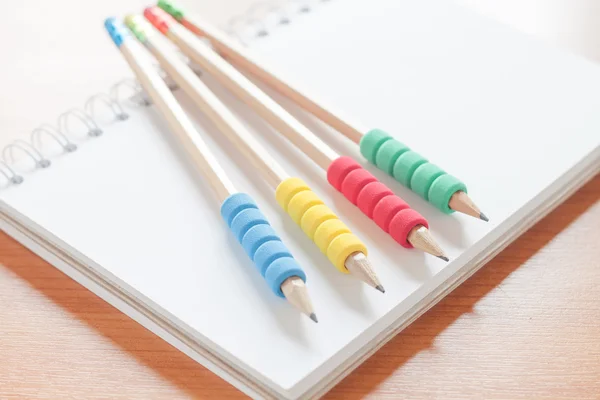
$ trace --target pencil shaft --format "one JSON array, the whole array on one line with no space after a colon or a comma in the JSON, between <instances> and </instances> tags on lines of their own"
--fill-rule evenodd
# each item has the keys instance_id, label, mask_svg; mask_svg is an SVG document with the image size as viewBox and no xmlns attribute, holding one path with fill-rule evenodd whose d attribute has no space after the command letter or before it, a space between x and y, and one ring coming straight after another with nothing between
<instances>
[{"instance_id":1,"label":"pencil shaft","mask_svg":"<svg viewBox=\"0 0 600 400\"><path fill-rule=\"evenodd\" d=\"M171 129L198 171L203 175L217 195L218 199L221 203L231 195L237 192L234 186L218 163L206 144L200 137L193 125L158 73L156 72L149 59L145 56L143 47L137 41L129 40L120 47L123 55L135 73L142 86L167 121Z\"/></svg>"},{"instance_id":2,"label":"pencil shaft","mask_svg":"<svg viewBox=\"0 0 600 400\"><path fill-rule=\"evenodd\" d=\"M314 95L309 96L295 85L288 79L283 78L269 69L266 63L261 61L259 57L253 54L213 26L195 14L186 14L180 18L181 24L198 36L206 37L217 51L239 69L252 75L264 84L292 101L299 106L339 132L355 143L361 145L361 153L363 148L361 141L370 130L356 123L346 115L342 114L339 110L334 110L330 103L326 106L321 102L315 99ZM437 204L436 206L448 214L453 210L487 221L488 219L465 193L460 196L453 196L452 204ZM374 160L370 161L377 164Z\"/></svg>"},{"instance_id":3,"label":"pencil shaft","mask_svg":"<svg viewBox=\"0 0 600 400\"><path fill-rule=\"evenodd\" d=\"M274 189L289 176L277 162L271 157L267 151L248 131L244 126L233 114L198 77L185 62L180 59L171 49L162 42L163 38L149 35L147 44L152 53L158 60L162 67L168 74L186 93L200 109L217 127L244 155L259 171L265 179Z\"/></svg>"},{"instance_id":4,"label":"pencil shaft","mask_svg":"<svg viewBox=\"0 0 600 400\"><path fill-rule=\"evenodd\" d=\"M202 67L219 81L233 93L248 105L271 125L322 168L326 170L329 165L340 156L292 116L276 102L256 86L247 78L205 44L200 41L195 35L182 26L173 24L167 33L168 37L176 43L185 54Z\"/></svg>"},{"instance_id":5,"label":"pencil shaft","mask_svg":"<svg viewBox=\"0 0 600 400\"><path fill-rule=\"evenodd\" d=\"M140 16L130 15L125 20L130 30L114 18L107 18L104 24L109 35L137 76L141 84L156 106L163 114L173 131L192 158L197 167L204 172L213 185L220 182L215 188L220 197L222 218L263 276L273 292L280 297L286 297L290 303L308 315L313 321L317 322L307 290L304 284L307 276L292 255L272 228L256 204L248 194L236 192L204 142L200 138L189 119L152 64L142 43L147 43L147 31ZM132 32L141 43L132 38ZM285 287L281 286L283 282L290 282Z\"/></svg>"},{"instance_id":6,"label":"pencil shaft","mask_svg":"<svg viewBox=\"0 0 600 400\"><path fill-rule=\"evenodd\" d=\"M288 98L302 108L341 133L352 141L358 144L366 130L360 128L358 124L350 122L350 117L343 115L339 110L334 111L330 105L326 107L320 102L316 100L314 96L310 97L297 87L291 84L289 80L285 80L273 72L256 56L251 54L245 49L214 27L207 23L196 15L186 14L185 18L181 21L182 25L199 36L203 36L209 39L216 50L238 68L253 75L260 81L282 95Z\"/></svg>"}]
</instances>

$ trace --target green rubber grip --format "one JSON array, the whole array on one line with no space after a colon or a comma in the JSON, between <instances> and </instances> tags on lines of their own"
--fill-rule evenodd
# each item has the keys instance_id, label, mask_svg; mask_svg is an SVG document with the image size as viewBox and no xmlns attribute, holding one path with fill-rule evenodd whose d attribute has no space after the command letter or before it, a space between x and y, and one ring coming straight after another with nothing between
<instances>
[{"instance_id":1,"label":"green rubber grip","mask_svg":"<svg viewBox=\"0 0 600 400\"><path fill-rule=\"evenodd\" d=\"M374 129L365 134L360 141L360 152L368 161L387 173L445 213L449 214L454 212L448 205L451 197L458 191L468 192L466 186L463 182L446 172L417 153L382 130Z\"/></svg>"}]
</instances>

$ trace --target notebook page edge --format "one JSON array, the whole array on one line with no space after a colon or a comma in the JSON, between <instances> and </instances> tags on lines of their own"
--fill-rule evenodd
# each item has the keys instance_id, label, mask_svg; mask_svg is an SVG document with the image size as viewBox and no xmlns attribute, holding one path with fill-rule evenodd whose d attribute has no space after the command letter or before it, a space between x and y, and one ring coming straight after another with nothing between
<instances>
[{"instance_id":1,"label":"notebook page edge","mask_svg":"<svg viewBox=\"0 0 600 400\"><path fill-rule=\"evenodd\" d=\"M117 277L58 238L10 207L0 200L0 208L5 216L0 215L0 229L50 264L125 314L217 375L248 395L263 398L275 398L269 391L274 390L280 395L287 395L287 391L250 367L245 363L232 357L234 356L189 326ZM85 270L75 267L79 263ZM25 227L26 232L18 226ZM41 245L40 240L47 241ZM61 257L58 253L66 253ZM38 239L32 238L33 233ZM72 258L70 263L66 258ZM150 315L153 311L157 315Z\"/></svg>"},{"instance_id":2,"label":"notebook page edge","mask_svg":"<svg viewBox=\"0 0 600 400\"><path fill-rule=\"evenodd\" d=\"M413 293L368 329L375 331L372 338L359 348L352 351L352 356L337 364L326 377L317 383L308 383L307 388L308 398L317 398L323 395L399 333L449 294L529 229L561 204L600 172L600 145L583 160L567 172L542 194L533 199L517 212L458 258L452 261L455 265L463 264L452 272L452 264L447 266L443 271ZM349 363L352 364L336 376L330 376L337 369ZM356 341L366 341L357 336ZM523 214L529 217L522 218Z\"/></svg>"}]
</instances>

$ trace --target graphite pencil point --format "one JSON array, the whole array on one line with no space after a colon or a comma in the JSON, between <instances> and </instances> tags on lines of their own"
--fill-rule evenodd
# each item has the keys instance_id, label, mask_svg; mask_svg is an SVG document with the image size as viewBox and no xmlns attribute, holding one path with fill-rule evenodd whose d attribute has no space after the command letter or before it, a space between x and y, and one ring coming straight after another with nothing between
<instances>
[{"instance_id":1,"label":"graphite pencil point","mask_svg":"<svg viewBox=\"0 0 600 400\"><path fill-rule=\"evenodd\" d=\"M427 227L422 225L418 225L412 229L408 236L408 241L413 247L423 251L441 259L448 259L441 248L434 239Z\"/></svg>"},{"instance_id":2,"label":"graphite pencil point","mask_svg":"<svg viewBox=\"0 0 600 400\"><path fill-rule=\"evenodd\" d=\"M317 317L315 313L311 313L309 317L312 320L316 323L318 323L318 321Z\"/></svg>"},{"instance_id":3,"label":"graphite pencil point","mask_svg":"<svg viewBox=\"0 0 600 400\"><path fill-rule=\"evenodd\" d=\"M284 281L281 286L281 290L288 301L301 312L306 315L314 321L316 317L313 308L312 303L309 297L307 289L303 280L297 276L292 276Z\"/></svg>"},{"instance_id":4,"label":"graphite pencil point","mask_svg":"<svg viewBox=\"0 0 600 400\"><path fill-rule=\"evenodd\" d=\"M381 284L372 267L370 262L367 258L364 253L360 252L356 252L347 257L345 264L346 267L350 273L350 274L364 282L370 286L377 289L381 286Z\"/></svg>"},{"instance_id":5,"label":"graphite pencil point","mask_svg":"<svg viewBox=\"0 0 600 400\"><path fill-rule=\"evenodd\" d=\"M437 257L447 262L449 262L449 258L445 256L439 256Z\"/></svg>"},{"instance_id":6,"label":"graphite pencil point","mask_svg":"<svg viewBox=\"0 0 600 400\"><path fill-rule=\"evenodd\" d=\"M379 286L374 287L378 290L383 293L385 293L385 290L382 285L377 285Z\"/></svg>"},{"instance_id":7,"label":"graphite pencil point","mask_svg":"<svg viewBox=\"0 0 600 400\"><path fill-rule=\"evenodd\" d=\"M488 221L488 218L483 214L475 203L469 197L466 192L462 191L458 191L452 195L448 205L450 209L455 211L460 212L485 221Z\"/></svg>"}]
</instances>

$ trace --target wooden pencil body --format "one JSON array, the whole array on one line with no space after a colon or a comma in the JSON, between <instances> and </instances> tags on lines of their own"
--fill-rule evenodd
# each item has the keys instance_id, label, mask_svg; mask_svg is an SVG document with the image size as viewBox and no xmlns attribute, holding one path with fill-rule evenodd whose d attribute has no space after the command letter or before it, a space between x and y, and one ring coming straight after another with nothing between
<instances>
[{"instance_id":1,"label":"wooden pencil body","mask_svg":"<svg viewBox=\"0 0 600 400\"><path fill-rule=\"evenodd\" d=\"M326 171L332 161L338 158L338 154L334 151L294 118L283 108L215 52L202 42L192 33L182 26L172 25L167 33L168 37L176 43L185 54L197 63L218 80L233 93L248 105L271 125L280 132L297 147Z\"/></svg>"},{"instance_id":2,"label":"wooden pencil body","mask_svg":"<svg viewBox=\"0 0 600 400\"><path fill-rule=\"evenodd\" d=\"M361 128L359 124L350 122L350 118L338 110L334 111L331 106L325 107L322 102L317 101L314 96L309 97L304 91L284 80L267 67L266 63L262 62L255 56L214 27L195 15L186 15L181 24L197 35L206 37L220 54L241 70L248 72L280 94L290 99L296 104L322 121L341 133L352 141L358 144L363 135L367 130Z\"/></svg>"},{"instance_id":3,"label":"wooden pencil body","mask_svg":"<svg viewBox=\"0 0 600 400\"><path fill-rule=\"evenodd\" d=\"M166 120L173 133L193 164L206 180L215 192L220 203L237 191L205 143L197 132L194 126L164 82L145 55L143 49L140 44L134 41L128 41L121 46L121 51L136 75L142 86Z\"/></svg>"},{"instance_id":4,"label":"wooden pencil body","mask_svg":"<svg viewBox=\"0 0 600 400\"><path fill-rule=\"evenodd\" d=\"M259 143L233 114L183 61L175 55L173 51L161 42L161 38L149 37L148 42L148 47L164 69L169 75L186 93L202 111L232 143L235 147L239 149L250 162L258 169L261 174L274 189L283 181L289 177L280 165L271 157L263 146Z\"/></svg>"}]
</instances>

